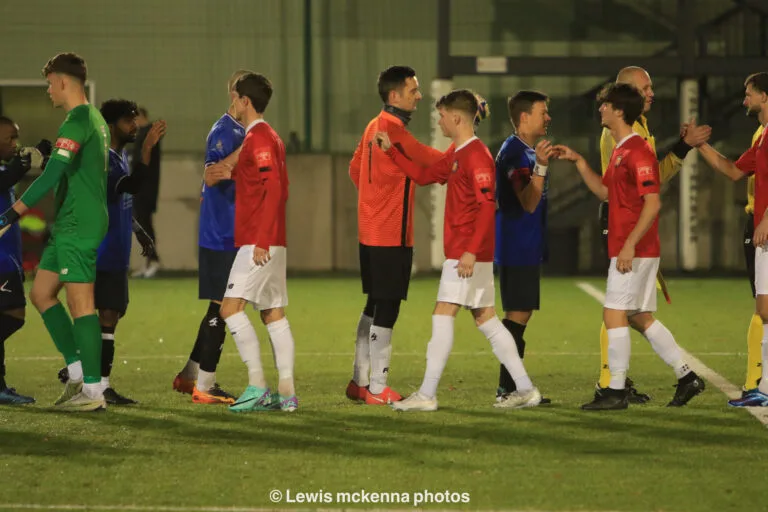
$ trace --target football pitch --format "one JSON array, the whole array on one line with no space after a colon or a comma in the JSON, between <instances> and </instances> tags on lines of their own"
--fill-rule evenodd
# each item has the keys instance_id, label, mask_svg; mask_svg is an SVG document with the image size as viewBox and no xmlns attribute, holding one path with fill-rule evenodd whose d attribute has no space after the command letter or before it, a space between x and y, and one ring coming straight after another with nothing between
<instances>
[{"instance_id":1,"label":"football pitch","mask_svg":"<svg viewBox=\"0 0 768 512\"><path fill-rule=\"evenodd\" d=\"M658 314L682 346L716 374L703 393L682 410L664 407L674 393L675 375L634 332L630 376L653 401L622 411L587 413L578 408L592 396L599 365L600 303L576 285L584 281L603 291L601 279L544 279L541 312L535 314L527 331L526 366L535 383L554 404L526 410L493 409L499 367L487 343L464 311L457 320L454 350L438 389L439 411L432 413L396 413L389 408L350 403L343 393L351 375L355 329L363 303L358 279L289 278L290 305L287 310L296 342L296 385L301 407L294 413L272 412L235 415L224 407L192 404L189 396L171 391L173 377L186 360L206 305L196 300L197 284L193 279L132 281L130 311L118 328L112 387L142 403L133 407L111 407L106 413L64 414L47 410L62 389L55 376L62 363L36 312L29 308L27 326L7 343L8 382L23 393L34 395L39 403L31 407L0 408L0 510L244 511L277 508L357 508L402 509L424 508L547 511L759 511L768 508L768 428L746 410L728 409L722 387L742 387L746 363L746 332L753 306L746 280L671 279L672 306L661 301ZM437 277L415 279L394 333L390 385L405 395L417 390L423 376ZM247 372L229 335L217 376L223 388L238 395L247 383ZM266 374L273 384L277 381L265 327L258 325Z\"/></svg>"}]
</instances>

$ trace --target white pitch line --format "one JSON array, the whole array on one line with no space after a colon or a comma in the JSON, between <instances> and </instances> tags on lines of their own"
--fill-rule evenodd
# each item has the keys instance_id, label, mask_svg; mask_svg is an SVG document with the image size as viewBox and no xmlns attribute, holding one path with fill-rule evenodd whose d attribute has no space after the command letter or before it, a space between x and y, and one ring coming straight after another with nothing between
<instances>
[{"instance_id":1,"label":"white pitch line","mask_svg":"<svg viewBox=\"0 0 768 512\"><path fill-rule=\"evenodd\" d=\"M681 347L682 354L686 359L693 370L716 387L730 399L740 398L741 394L741 389L723 377L707 366L700 360ZM576 286L592 297L600 303L603 304L605 300L605 294L589 283L581 282ZM745 409L766 427L768 427L768 408L764 407L746 407Z\"/></svg>"},{"instance_id":2,"label":"white pitch line","mask_svg":"<svg viewBox=\"0 0 768 512\"><path fill-rule=\"evenodd\" d=\"M226 507L197 507L163 506L121 505L84 505L72 504L54 505L32 504L0 504L0 510L32 510L65 511L69 510L80 511L151 512L282 512L286 508ZM357 512L360 508L313 508L296 508L294 512L308 511L312 510L316 512ZM381 512L410 512L414 509L389 509L379 508L370 510ZM525 511L519 510L511 510L507 512L555 512L550 510L532 510L526 509ZM459 512L459 509L431 509L435 512ZM578 512L619 512L617 511L585 511Z\"/></svg>"}]
</instances>

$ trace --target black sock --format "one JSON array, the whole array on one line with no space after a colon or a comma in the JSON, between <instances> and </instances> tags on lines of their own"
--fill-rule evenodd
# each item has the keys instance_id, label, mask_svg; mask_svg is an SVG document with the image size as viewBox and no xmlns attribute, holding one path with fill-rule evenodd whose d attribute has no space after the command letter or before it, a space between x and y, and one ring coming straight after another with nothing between
<instances>
[{"instance_id":1,"label":"black sock","mask_svg":"<svg viewBox=\"0 0 768 512\"><path fill-rule=\"evenodd\" d=\"M205 327L207 323L207 314L201 322L198 331L197 337L192 350L190 354L189 359L194 362L199 363L200 361L201 343L202 334Z\"/></svg>"},{"instance_id":2,"label":"black sock","mask_svg":"<svg viewBox=\"0 0 768 512\"><path fill-rule=\"evenodd\" d=\"M223 345L226 335L226 326L224 321L220 315L220 306L214 303L210 303L209 309L201 326L199 340L200 338L200 370L213 373L215 372L220 359Z\"/></svg>"},{"instance_id":3,"label":"black sock","mask_svg":"<svg viewBox=\"0 0 768 512\"><path fill-rule=\"evenodd\" d=\"M508 319L504 319L502 322L505 327L512 335L515 341L520 359L524 358L525 346L525 342L523 336L527 325L517 323ZM506 392L512 392L516 390L516 386L514 381L504 365L500 365L499 382L499 387L504 388Z\"/></svg>"},{"instance_id":4,"label":"black sock","mask_svg":"<svg viewBox=\"0 0 768 512\"><path fill-rule=\"evenodd\" d=\"M4 389L8 386L5 381L6 370L5 363L5 342L10 336L21 328L24 324L25 320L4 314L0 314L0 390Z\"/></svg>"},{"instance_id":5,"label":"black sock","mask_svg":"<svg viewBox=\"0 0 768 512\"><path fill-rule=\"evenodd\" d=\"M101 326L102 341L101 362L101 377L110 377L113 364L115 351L115 343L114 336L116 328L115 326Z\"/></svg>"}]
</instances>

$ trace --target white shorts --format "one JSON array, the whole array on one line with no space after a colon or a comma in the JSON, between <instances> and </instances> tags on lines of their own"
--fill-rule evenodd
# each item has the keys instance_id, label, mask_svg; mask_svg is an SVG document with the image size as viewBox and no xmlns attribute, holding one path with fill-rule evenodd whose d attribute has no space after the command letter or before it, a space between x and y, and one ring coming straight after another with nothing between
<instances>
[{"instance_id":1,"label":"white shorts","mask_svg":"<svg viewBox=\"0 0 768 512\"><path fill-rule=\"evenodd\" d=\"M253 260L254 245L246 245L239 249L230 271L228 282L224 297L244 299L253 304L254 309L261 310L286 307L288 303L286 280L286 247L269 247L270 259L264 266L258 266Z\"/></svg>"},{"instance_id":2,"label":"white shorts","mask_svg":"<svg viewBox=\"0 0 768 512\"><path fill-rule=\"evenodd\" d=\"M495 290L493 270L493 262L475 262L473 274L470 278L460 278L457 271L458 259L449 259L444 262L436 301L461 305L469 309L476 309L486 307L493 307L495 303Z\"/></svg>"},{"instance_id":3,"label":"white shorts","mask_svg":"<svg viewBox=\"0 0 768 512\"><path fill-rule=\"evenodd\" d=\"M646 312L655 312L657 307L657 298L656 279L660 258L634 258L632 265L633 270L624 274L620 273L616 267L617 257L610 259L605 302L604 307L609 309L622 310L635 313Z\"/></svg>"},{"instance_id":4,"label":"white shorts","mask_svg":"<svg viewBox=\"0 0 768 512\"><path fill-rule=\"evenodd\" d=\"M768 248L765 246L757 246L755 252L755 289L756 295L768 295Z\"/></svg>"}]
</instances>

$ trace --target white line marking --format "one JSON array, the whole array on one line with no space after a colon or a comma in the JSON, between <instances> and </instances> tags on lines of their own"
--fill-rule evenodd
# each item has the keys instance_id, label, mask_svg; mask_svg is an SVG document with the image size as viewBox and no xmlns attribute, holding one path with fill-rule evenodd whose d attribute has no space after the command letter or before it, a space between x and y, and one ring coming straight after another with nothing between
<instances>
[{"instance_id":1,"label":"white line marking","mask_svg":"<svg viewBox=\"0 0 768 512\"><path fill-rule=\"evenodd\" d=\"M140 512L283 512L286 508L262 508L240 507L197 507L163 506L119 505L80 505L74 504L54 505L32 504L0 504L0 510L47 510L54 511L58 510L113 511ZM316 512L337 512L341 510L351 511L356 510L351 508L338 508L334 509L326 508L316 508ZM414 509L376 509L380 511L393 512L410 512ZM545 510L511 510L508 512L553 512ZM437 512L460 512L455 509L431 509ZM583 512L619 512L617 511L579 511Z\"/></svg>"},{"instance_id":2,"label":"white line marking","mask_svg":"<svg viewBox=\"0 0 768 512\"><path fill-rule=\"evenodd\" d=\"M687 360L690 366L695 372L714 385L730 399L740 398L741 394L741 389L723 377L707 366L700 360L681 347L682 354ZM576 286L595 299L600 303L603 304L605 300L605 294L589 283L581 282ZM768 427L768 408L762 407L746 407L745 409L766 427Z\"/></svg>"}]
</instances>

